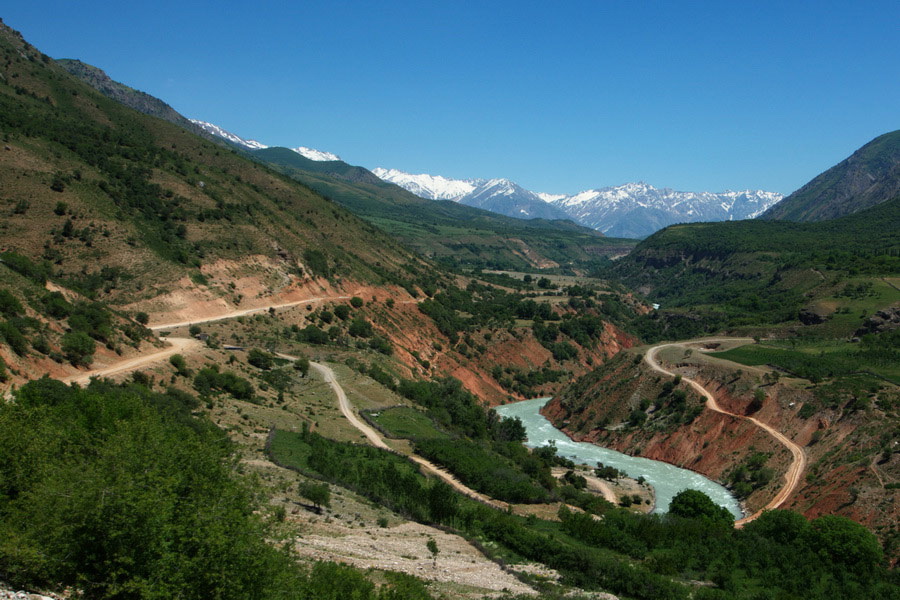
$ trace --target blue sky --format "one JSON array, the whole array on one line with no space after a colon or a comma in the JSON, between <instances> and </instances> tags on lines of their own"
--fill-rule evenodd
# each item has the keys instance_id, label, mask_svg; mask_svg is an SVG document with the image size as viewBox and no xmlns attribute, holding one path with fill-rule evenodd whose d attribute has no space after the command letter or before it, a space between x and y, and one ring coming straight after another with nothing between
<instances>
[{"instance_id":1,"label":"blue sky","mask_svg":"<svg viewBox=\"0 0 900 600\"><path fill-rule=\"evenodd\" d=\"M764 189L788 194L877 135L900 128L900 2L888 2L526 2L218 2L76 2L51 0L4 7L0 18L53 58L78 58L106 70L112 78L164 99L186 116L207 120L270 145L307 146L338 153L349 163L460 177L508 177L532 190L561 193L637 181L684 190Z\"/></svg>"}]
</instances>

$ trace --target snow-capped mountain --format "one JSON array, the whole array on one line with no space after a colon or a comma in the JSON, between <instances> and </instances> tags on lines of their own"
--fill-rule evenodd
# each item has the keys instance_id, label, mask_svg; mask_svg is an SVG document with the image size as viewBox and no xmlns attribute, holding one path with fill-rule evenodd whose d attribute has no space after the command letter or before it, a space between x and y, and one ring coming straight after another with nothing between
<instances>
[{"instance_id":1,"label":"snow-capped mountain","mask_svg":"<svg viewBox=\"0 0 900 600\"><path fill-rule=\"evenodd\" d=\"M335 154L329 152L317 150L301 146L299 147L290 149L309 159L315 161L339 161L342 159Z\"/></svg>"},{"instance_id":2,"label":"snow-capped mountain","mask_svg":"<svg viewBox=\"0 0 900 600\"><path fill-rule=\"evenodd\" d=\"M666 188L658 189L644 183L629 183L624 185L584 191L574 195L551 199L551 203L563 210L579 223L598 230L609 236L638 238L645 237L662 228L675 223L753 219L783 198L782 194L758 190L728 191L720 193L702 192L681 192Z\"/></svg>"},{"instance_id":3,"label":"snow-capped mountain","mask_svg":"<svg viewBox=\"0 0 900 600\"><path fill-rule=\"evenodd\" d=\"M394 169L379 168L375 168L372 172L383 180L393 183L421 197L434 200L448 200L517 218L528 219L536 218L553 219L569 219L565 212L547 203L536 194L519 186L508 179L472 179L462 180L424 174L412 174Z\"/></svg>"},{"instance_id":4,"label":"snow-capped mountain","mask_svg":"<svg viewBox=\"0 0 900 600\"><path fill-rule=\"evenodd\" d=\"M222 128L214 124L199 120L191 119L191 122L211 134L235 144L251 150L259 150L269 148L269 146L255 140L245 139ZM300 146L296 148L290 148L295 152L313 161L341 161L340 157L332 153Z\"/></svg>"},{"instance_id":5,"label":"snow-capped mountain","mask_svg":"<svg viewBox=\"0 0 900 600\"><path fill-rule=\"evenodd\" d=\"M680 192L666 188L658 189L642 182L584 191L574 195L539 193L531 192L506 179L478 179L458 180L425 174L410 174L394 169L377 168L372 171L382 179L396 184L423 198L451 200L518 218L569 219L614 237L643 238L671 224L687 222L737 220L755 218L784 197L778 193L755 190L716 193L706 192Z\"/></svg>"},{"instance_id":6,"label":"snow-capped mountain","mask_svg":"<svg viewBox=\"0 0 900 600\"><path fill-rule=\"evenodd\" d=\"M215 124L195 119L189 119L192 123L200 127L209 133L233 143L252 150L264 149L269 147L257 141L245 139L223 129Z\"/></svg>"},{"instance_id":7,"label":"snow-capped mountain","mask_svg":"<svg viewBox=\"0 0 900 600\"><path fill-rule=\"evenodd\" d=\"M378 167L371 171L381 179L398 185L420 197L433 200L457 200L473 191L477 184L477 180L460 180L425 174L412 174L394 169L386 169Z\"/></svg>"},{"instance_id":8,"label":"snow-capped mountain","mask_svg":"<svg viewBox=\"0 0 900 600\"><path fill-rule=\"evenodd\" d=\"M517 218L527 219L540 218L554 220L558 219L569 220L570 218L565 211L545 202L535 193L525 189L508 179L491 179L489 180L478 180L475 189L458 199L460 203Z\"/></svg>"}]
</instances>

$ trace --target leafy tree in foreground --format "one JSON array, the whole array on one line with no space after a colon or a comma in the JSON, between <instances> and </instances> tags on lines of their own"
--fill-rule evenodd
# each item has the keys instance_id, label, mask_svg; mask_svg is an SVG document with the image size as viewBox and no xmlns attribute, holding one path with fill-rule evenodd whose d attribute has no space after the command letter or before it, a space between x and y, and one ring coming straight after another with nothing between
<instances>
[{"instance_id":1,"label":"leafy tree in foreground","mask_svg":"<svg viewBox=\"0 0 900 600\"><path fill-rule=\"evenodd\" d=\"M690 489L679 492L671 501L669 509L670 514L686 518L702 518L713 522L731 525L735 519L726 508L717 505L705 494L699 491Z\"/></svg>"}]
</instances>

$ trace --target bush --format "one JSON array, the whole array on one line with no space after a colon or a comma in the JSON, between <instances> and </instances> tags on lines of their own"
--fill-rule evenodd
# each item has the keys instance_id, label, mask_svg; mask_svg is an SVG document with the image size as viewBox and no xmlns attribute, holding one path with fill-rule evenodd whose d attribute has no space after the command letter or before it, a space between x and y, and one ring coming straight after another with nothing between
<instances>
[{"instance_id":1,"label":"bush","mask_svg":"<svg viewBox=\"0 0 900 600\"><path fill-rule=\"evenodd\" d=\"M63 336L61 342L61 350L69 361L76 366L82 365L87 366L93 362L93 354L96 348L96 344L92 338L82 331L72 331Z\"/></svg>"},{"instance_id":2,"label":"bush","mask_svg":"<svg viewBox=\"0 0 900 600\"><path fill-rule=\"evenodd\" d=\"M1 314L7 317L14 317L24 313L24 308L17 298L7 290L0 290L0 314Z\"/></svg>"},{"instance_id":3,"label":"bush","mask_svg":"<svg viewBox=\"0 0 900 600\"><path fill-rule=\"evenodd\" d=\"M342 320L346 320L349 316L350 312L350 308L346 305L341 304L334 307L334 313L338 318Z\"/></svg>"},{"instance_id":4,"label":"bush","mask_svg":"<svg viewBox=\"0 0 900 600\"><path fill-rule=\"evenodd\" d=\"M354 337L367 338L372 336L374 332L371 323L367 321L364 317L358 317L353 319L348 329L348 334Z\"/></svg>"},{"instance_id":5,"label":"bush","mask_svg":"<svg viewBox=\"0 0 900 600\"><path fill-rule=\"evenodd\" d=\"M248 363L262 370L271 370L274 366L274 361L275 357L273 355L255 348L248 353Z\"/></svg>"},{"instance_id":6,"label":"bush","mask_svg":"<svg viewBox=\"0 0 900 600\"><path fill-rule=\"evenodd\" d=\"M364 305L364 301L361 297L355 296L350 299L350 303L352 307L356 308L360 308Z\"/></svg>"},{"instance_id":7,"label":"bush","mask_svg":"<svg viewBox=\"0 0 900 600\"><path fill-rule=\"evenodd\" d=\"M27 353L28 343L26 339L19 330L19 329L9 322L4 322L0 324L0 339L4 340L16 354L22 356Z\"/></svg>"}]
</instances>

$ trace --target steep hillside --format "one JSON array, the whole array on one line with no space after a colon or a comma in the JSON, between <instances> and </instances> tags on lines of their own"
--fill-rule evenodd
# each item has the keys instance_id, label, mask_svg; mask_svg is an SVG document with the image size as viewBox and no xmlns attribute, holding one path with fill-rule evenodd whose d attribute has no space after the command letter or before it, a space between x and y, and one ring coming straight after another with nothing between
<instances>
[{"instance_id":1,"label":"steep hillside","mask_svg":"<svg viewBox=\"0 0 900 600\"><path fill-rule=\"evenodd\" d=\"M419 261L386 235L308 189L164 121L143 116L93 91L4 27L0 41L7 62L0 85L0 121L5 145L0 161L4 200L14 211L4 222L7 247L52 262L54 278L83 278L102 266L122 270L114 296L127 290L138 297L137 281L144 289L198 272L199 266L221 260L240 260L255 255L283 265L285 277L331 276L378 282L416 269Z\"/></svg>"},{"instance_id":2,"label":"steep hillside","mask_svg":"<svg viewBox=\"0 0 900 600\"><path fill-rule=\"evenodd\" d=\"M101 69L76 59L59 59L55 62L73 75L108 97L145 114L165 120L189 130L196 134L211 140L216 139L176 111L169 105L156 97L113 80Z\"/></svg>"},{"instance_id":3,"label":"steep hillside","mask_svg":"<svg viewBox=\"0 0 900 600\"><path fill-rule=\"evenodd\" d=\"M765 213L760 218L770 220L782 220L806 222L827 220L858 212L894 198L900 194L900 130L880 136L853 153L850 157L818 176Z\"/></svg>"}]
</instances>

